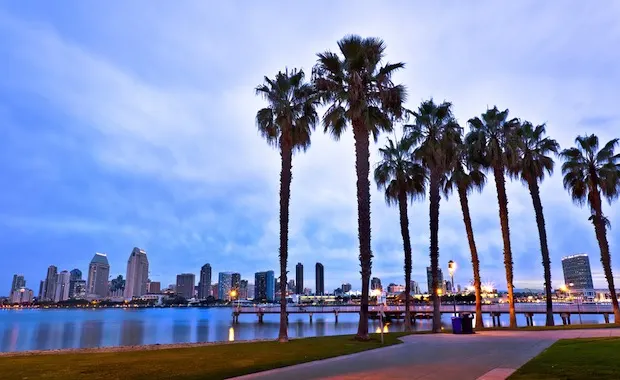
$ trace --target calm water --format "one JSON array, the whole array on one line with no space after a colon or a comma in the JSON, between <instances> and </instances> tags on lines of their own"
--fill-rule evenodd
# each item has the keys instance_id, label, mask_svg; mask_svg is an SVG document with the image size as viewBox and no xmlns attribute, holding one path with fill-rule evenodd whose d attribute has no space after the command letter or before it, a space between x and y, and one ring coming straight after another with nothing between
<instances>
[{"instance_id":1,"label":"calm water","mask_svg":"<svg viewBox=\"0 0 620 380\"><path fill-rule=\"evenodd\" d=\"M0 352L132 345L251 340L252 339L275 339L278 333L279 323L279 315L266 315L263 324L258 324L255 315L240 315L240 324L232 325L231 308L150 308L143 309L47 309L0 310ZM311 325L307 315L291 314L289 321L289 336L294 337L303 337L348 334L354 334L357 330L358 315L354 314L340 314L337 325L332 314L315 314ZM604 317L593 315L582 315L583 323L602 323ZM430 330L431 320L417 321L415 326L416 330ZM402 322L394 322L387 327L387 331L401 331L403 327ZM369 321L371 332L379 332L379 321ZM535 325L544 325L544 315L534 315ZM525 326L525 318L518 314L518 325ZM447 327L450 322L450 315L444 315L442 320ZM572 315L572 324L579 323L578 315ZM485 315L485 325L490 326L492 320ZM508 324L508 316L502 316L502 324ZM555 323L562 324L559 315Z\"/></svg>"}]
</instances>

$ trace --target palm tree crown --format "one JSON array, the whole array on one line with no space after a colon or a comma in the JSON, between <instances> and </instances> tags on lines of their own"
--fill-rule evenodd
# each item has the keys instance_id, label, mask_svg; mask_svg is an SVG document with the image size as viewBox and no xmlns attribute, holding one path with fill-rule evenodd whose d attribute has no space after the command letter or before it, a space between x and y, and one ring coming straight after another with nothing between
<instances>
[{"instance_id":1,"label":"palm tree crown","mask_svg":"<svg viewBox=\"0 0 620 380\"><path fill-rule=\"evenodd\" d=\"M508 109L501 111L494 107L478 117L473 118L468 121L470 127L470 131L466 137L466 143L470 150L471 156L474 161L486 167L496 167L506 168L512 160L514 154L510 142L510 137L514 132L519 124L517 118L508 120Z\"/></svg>"},{"instance_id":2,"label":"palm tree crown","mask_svg":"<svg viewBox=\"0 0 620 380\"><path fill-rule=\"evenodd\" d=\"M532 123L525 121L521 125L514 133L513 141L515 150L515 155L509 165L509 171L512 176L520 179L526 183L530 180L534 180L539 182L543 180L546 174L553 174L554 161L550 154L558 154L559 149L559 145L556 140L544 136L546 132L545 124L534 127Z\"/></svg>"},{"instance_id":3,"label":"palm tree crown","mask_svg":"<svg viewBox=\"0 0 620 380\"><path fill-rule=\"evenodd\" d=\"M353 123L358 122L366 126L376 142L380 131L390 132L393 128L392 116L400 117L402 113L402 105L406 97L405 87L401 85L395 85L392 81L392 76L395 71L404 67L404 63L400 63L380 65L384 56L386 44L379 38L362 38L358 36L347 36L337 43L343 58L337 54L329 51L318 54L318 61L313 70L314 81L325 103L330 105L324 116L323 120L325 131L330 132L335 139L339 138L346 129L349 122Z\"/></svg>"},{"instance_id":4,"label":"palm tree crown","mask_svg":"<svg viewBox=\"0 0 620 380\"><path fill-rule=\"evenodd\" d=\"M261 136L265 138L270 145L280 147L288 142L293 150L305 150L310 146L311 138L311 133L318 121L318 116L316 110L319 100L316 90L312 84L304 82L305 73L301 70L292 69L292 71L278 72L274 79L264 77L264 83L256 88L256 94L265 98L268 102L269 106L258 111L256 117L256 122Z\"/></svg>"},{"instance_id":5,"label":"palm tree crown","mask_svg":"<svg viewBox=\"0 0 620 380\"><path fill-rule=\"evenodd\" d=\"M444 194L448 197L454 189L463 189L466 195L468 195L474 190L481 192L486 184L486 176L482 170L480 170L480 165L475 164L469 157L469 153L467 147L464 145L460 145L456 154L444 183Z\"/></svg>"},{"instance_id":6,"label":"palm tree crown","mask_svg":"<svg viewBox=\"0 0 620 380\"><path fill-rule=\"evenodd\" d=\"M385 147L379 149L381 160L375 169L374 176L378 189L385 189L385 200L388 205L396 205L402 192L412 200L420 197L424 197L426 189L426 170L412 157L412 141L409 139L400 139L395 144L393 140L388 139Z\"/></svg>"}]
</instances>

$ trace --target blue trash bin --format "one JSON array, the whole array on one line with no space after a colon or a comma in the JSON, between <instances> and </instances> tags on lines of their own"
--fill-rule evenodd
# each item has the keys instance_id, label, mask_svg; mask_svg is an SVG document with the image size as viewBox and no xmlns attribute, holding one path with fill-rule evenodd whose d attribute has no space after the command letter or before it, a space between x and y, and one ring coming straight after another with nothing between
<instances>
[{"instance_id":1,"label":"blue trash bin","mask_svg":"<svg viewBox=\"0 0 620 380\"><path fill-rule=\"evenodd\" d=\"M460 317L452 317L452 326L453 334L462 334L462 318Z\"/></svg>"}]
</instances>

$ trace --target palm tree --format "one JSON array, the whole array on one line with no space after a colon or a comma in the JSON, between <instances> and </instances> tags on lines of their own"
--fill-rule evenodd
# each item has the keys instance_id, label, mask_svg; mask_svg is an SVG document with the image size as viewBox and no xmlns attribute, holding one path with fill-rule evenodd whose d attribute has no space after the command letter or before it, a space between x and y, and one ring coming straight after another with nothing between
<instances>
[{"instance_id":1,"label":"palm tree","mask_svg":"<svg viewBox=\"0 0 620 380\"><path fill-rule=\"evenodd\" d=\"M428 171L429 184L430 216L430 255L432 279L432 296L434 309L433 318L433 331L438 333L441 329L440 296L436 291L439 287L438 277L439 261L439 248L438 241L440 194L442 185L450 168L450 164L457 153L457 148L461 141L461 128L457 123L451 111L451 103L446 102L436 105L432 99L422 103L414 114L415 124L404 126L408 137L417 147L414 153L415 157L421 161Z\"/></svg>"},{"instance_id":2,"label":"palm tree","mask_svg":"<svg viewBox=\"0 0 620 380\"><path fill-rule=\"evenodd\" d=\"M525 121L518 128L512 140L516 149L513 162L511 162L510 172L513 177L520 178L523 183L527 185L532 198L538 230L544 271L546 304L546 326L554 326L553 314L550 257L547 241L547 237L542 203L540 197L539 183L544 179L545 174L553 174L554 162L550 154L558 154L559 145L555 140L545 137L545 125L539 125L535 127L529 122Z\"/></svg>"},{"instance_id":3,"label":"palm tree","mask_svg":"<svg viewBox=\"0 0 620 380\"><path fill-rule=\"evenodd\" d=\"M385 200L388 205L399 205L401 234L403 239L405 282L405 330L410 331L412 327L410 311L411 291L412 251L409 232L408 209L408 197L412 202L415 198L423 197L426 189L426 170L412 156L412 141L404 138L396 142L388 138L387 145L380 149L381 160L375 169L374 176L378 188L384 190Z\"/></svg>"},{"instance_id":4,"label":"palm tree","mask_svg":"<svg viewBox=\"0 0 620 380\"><path fill-rule=\"evenodd\" d=\"M486 176L474 162L469 157L467 147L462 143L452 164L449 175L444 186L444 192L447 198L455 188L459 197L466 232L470 249L474 281L474 285L476 301L475 324L477 328L483 328L482 309L482 295L479 258L473 232L472 224L468 200L468 196L472 190L482 191L486 181Z\"/></svg>"},{"instance_id":5,"label":"palm tree","mask_svg":"<svg viewBox=\"0 0 620 380\"><path fill-rule=\"evenodd\" d=\"M602 196L610 203L620 195L620 154L615 154L614 150L619 145L619 139L614 139L608 142L604 147L599 150L599 141L597 135L593 135L579 136L575 139L576 146L562 151L561 156L565 161L562 166L564 188L569 191L574 202L581 205L587 202L593 215L589 218L593 223L601 254L601 260L611 296L614 315L614 323L620 324L620 312L612 274L611 259L606 232L609 222L602 212Z\"/></svg>"},{"instance_id":6,"label":"palm tree","mask_svg":"<svg viewBox=\"0 0 620 380\"><path fill-rule=\"evenodd\" d=\"M256 117L256 123L259 131L269 144L279 149L282 162L280 178L280 247L279 251L280 267L280 286L281 304L279 342L288 342L287 327L286 298L288 247L288 235L290 188L292 177L292 156L295 151L305 151L310 145L311 134L318 120L316 109L319 103L317 93L313 85L304 81L304 71L293 69L292 71L278 72L274 79L264 77L264 83L256 87L256 94L265 98L268 102L269 106L258 111Z\"/></svg>"},{"instance_id":7,"label":"palm tree","mask_svg":"<svg viewBox=\"0 0 620 380\"><path fill-rule=\"evenodd\" d=\"M504 250L504 260L507 282L510 318L509 326L513 328L517 327L514 300L513 271L513 263L510 239L508 212L508 203L505 186L505 173L509 163L512 159L513 152L508 140L518 124L518 119L508 120L508 109L500 111L495 107L480 116L469 120L470 131L466 137L466 143L470 150L472 158L488 170L492 170L494 176L497 192L500 221Z\"/></svg>"},{"instance_id":8,"label":"palm tree","mask_svg":"<svg viewBox=\"0 0 620 380\"><path fill-rule=\"evenodd\" d=\"M394 84L391 79L394 72L404 67L404 63L387 64L380 66L384 57L386 45L380 38L366 38L353 35L345 37L337 43L342 57L335 53L328 51L318 54L318 60L313 70L314 81L324 103L329 106L323 117L324 130L337 140L343 134L349 123L352 127L355 144L357 185L359 256L361 267L362 290L360 310L360 319L356 338L360 340L368 340L368 306L372 256L371 246L369 142L371 134L376 142L381 131L390 132L393 128L393 120L401 117L403 103L407 94L404 86Z\"/></svg>"}]
</instances>

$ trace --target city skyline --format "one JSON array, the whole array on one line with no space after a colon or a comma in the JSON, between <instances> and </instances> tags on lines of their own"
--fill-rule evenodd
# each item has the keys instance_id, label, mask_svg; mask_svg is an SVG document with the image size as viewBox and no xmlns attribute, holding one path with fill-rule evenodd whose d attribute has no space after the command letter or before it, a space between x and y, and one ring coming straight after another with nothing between
<instances>
[{"instance_id":1,"label":"city skyline","mask_svg":"<svg viewBox=\"0 0 620 380\"><path fill-rule=\"evenodd\" d=\"M127 247L139 246L149 252L152 279L169 285L177 274L195 270L208 260L216 271L233 267L247 279L259 268L278 268L278 190L279 156L256 134L254 116L263 102L254 96L254 88L267 73L271 76L286 65L311 70L317 51L336 48L334 39L350 33L383 38L387 44L387 59L408 64L396 79L409 87L409 109L429 96L454 102L456 116L461 124L495 103L530 121L547 124L547 133L565 147L571 146L574 136L587 130L606 141L614 137L620 117L614 103L620 76L614 68L618 53L603 47L616 45L619 39L606 31L614 29L614 13L576 1L572 6L525 1L508 4L493 3L457 4L447 13L439 4L394 4L371 26L358 21L370 7L335 4L322 29L305 34L305 27L324 14L313 8L300 15L296 7L282 7L277 3L230 6L195 3L182 9L169 5L145 14L138 3L119 8L80 5L62 11L44 1L33 7L13 2L0 8L0 51L5 58L0 66L13 75L0 85L2 140L0 175L10 183L0 198L1 251L0 283L9 284L14 273L23 273L33 290L51 263L61 269L80 268L86 275L90 256L97 251L107 252L112 273L125 275ZM314 277L309 270L316 260L326 264L325 288L330 291L346 281L359 288L359 277L353 147L351 135L336 143L318 129L312 136L312 149L296 158L291 207L289 263L306 262L305 287L315 288ZM594 287L603 288L605 284L588 209L573 206L557 171L541 185L551 258L553 287L563 284L561 257L582 252L590 254ZM529 194L519 181L507 181L516 288L542 288L543 281L536 227ZM397 211L384 205L382 194L373 187L371 194L373 273L385 283L404 283ZM504 287L502 246L492 185L481 194L471 194L470 205L479 250L482 279ZM457 261L456 283L465 283L472 277L467 243L456 196L441 203L440 266L445 272L448 259ZM413 202L410 213L414 278L423 285L428 259L428 202ZM254 27L254 15L272 14L284 11L282 24L266 29ZM620 234L609 233L614 273L618 282ZM529 19L528 29L517 36L509 25L520 19ZM613 225L620 215L617 205L604 208ZM385 142L383 135L371 149L371 164L377 163L377 149ZM413 14L442 15L441 23L431 17L409 22ZM199 21L215 11L221 16L211 24ZM240 26L220 36L231 19ZM481 30L479 19L489 14L495 15ZM488 46L504 46L504 41L513 41L507 49L488 50ZM243 43L248 49L231 50L232 41ZM258 58L249 63L243 57L250 52ZM401 37L410 34L418 48ZM209 35L208 49L201 39ZM453 60L454 53L467 59Z\"/></svg>"}]
</instances>

